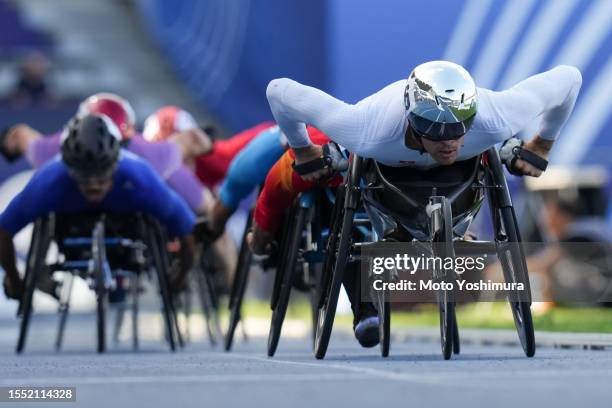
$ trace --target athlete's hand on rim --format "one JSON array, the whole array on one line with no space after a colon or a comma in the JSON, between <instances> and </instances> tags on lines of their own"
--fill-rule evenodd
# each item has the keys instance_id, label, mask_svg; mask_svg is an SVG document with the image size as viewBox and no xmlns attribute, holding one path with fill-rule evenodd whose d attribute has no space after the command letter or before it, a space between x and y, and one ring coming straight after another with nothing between
<instances>
[{"instance_id":1,"label":"athlete's hand on rim","mask_svg":"<svg viewBox=\"0 0 612 408\"><path fill-rule=\"evenodd\" d=\"M314 144L306 147L298 148L293 148L295 155L295 161L297 165L302 164L314 160L323 156L323 147L319 145L314 145ZM309 181L316 181L329 176L329 168L323 168L301 176L304 180Z\"/></svg>"},{"instance_id":2,"label":"athlete's hand on rim","mask_svg":"<svg viewBox=\"0 0 612 408\"><path fill-rule=\"evenodd\" d=\"M530 141L523 144L523 149L531 152L547 160L548 158L549 152L552 147L552 141L543 139L537 135ZM535 177L539 177L542 173L542 171L531 164L524 160L518 159L514 164L514 168L515 168L525 175Z\"/></svg>"}]
</instances>

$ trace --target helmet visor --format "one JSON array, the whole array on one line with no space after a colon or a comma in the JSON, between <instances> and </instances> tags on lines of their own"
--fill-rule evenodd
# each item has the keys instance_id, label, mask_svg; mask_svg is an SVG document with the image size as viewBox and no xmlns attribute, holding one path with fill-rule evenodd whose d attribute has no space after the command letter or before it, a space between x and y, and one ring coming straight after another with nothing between
<instances>
[{"instance_id":1,"label":"helmet visor","mask_svg":"<svg viewBox=\"0 0 612 408\"><path fill-rule=\"evenodd\" d=\"M411 126L421 137L434 141L455 140L465 135L471 126L475 116L474 115L462 121L454 123L436 122L430 120L417 115L412 112L408 114L408 119Z\"/></svg>"}]
</instances>

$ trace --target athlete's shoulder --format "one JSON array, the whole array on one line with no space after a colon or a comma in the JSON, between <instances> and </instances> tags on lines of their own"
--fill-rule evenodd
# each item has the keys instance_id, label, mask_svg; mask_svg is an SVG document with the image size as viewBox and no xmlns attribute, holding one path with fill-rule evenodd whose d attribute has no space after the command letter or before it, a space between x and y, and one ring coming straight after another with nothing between
<instances>
[{"instance_id":1,"label":"athlete's shoulder","mask_svg":"<svg viewBox=\"0 0 612 408\"><path fill-rule=\"evenodd\" d=\"M150 177L155 175L153 168L143 159L132 152L125 149L121 149L116 171L118 176L127 177Z\"/></svg>"},{"instance_id":2,"label":"athlete's shoulder","mask_svg":"<svg viewBox=\"0 0 612 408\"><path fill-rule=\"evenodd\" d=\"M494 91L484 88L477 88L478 102L478 109L473 123L471 129L475 131L495 131L504 129L507 127L507 123L503 115L503 109L504 97L503 92Z\"/></svg>"},{"instance_id":3,"label":"athlete's shoulder","mask_svg":"<svg viewBox=\"0 0 612 408\"><path fill-rule=\"evenodd\" d=\"M33 177L32 180L36 179L40 179L50 181L55 181L69 176L67 167L59 154L52 159L48 161L40 167L38 168Z\"/></svg>"},{"instance_id":4,"label":"athlete's shoulder","mask_svg":"<svg viewBox=\"0 0 612 408\"><path fill-rule=\"evenodd\" d=\"M406 80L398 80L387 85L376 92L358 102L357 106L358 105L363 104L368 104L380 102L384 102L388 103L391 102L402 101L403 105L404 96L404 92L406 84Z\"/></svg>"}]
</instances>

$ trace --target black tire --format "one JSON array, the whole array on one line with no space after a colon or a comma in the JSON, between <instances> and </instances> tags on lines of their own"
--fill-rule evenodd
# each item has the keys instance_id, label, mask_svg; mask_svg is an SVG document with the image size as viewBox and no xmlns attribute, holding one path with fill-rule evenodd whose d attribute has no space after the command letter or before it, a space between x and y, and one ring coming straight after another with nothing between
<instances>
[{"instance_id":1,"label":"black tire","mask_svg":"<svg viewBox=\"0 0 612 408\"><path fill-rule=\"evenodd\" d=\"M493 148L488 151L486 156L489 172L486 173L488 185L500 186L494 190L487 189L488 200L491 212L492 220L498 251L498 258L501 263L505 281L509 283L524 283L526 291L515 297L521 301L508 300L510 305L521 345L527 357L533 357L535 353L535 337L531 312L530 285L527 267L516 216L511 202L510 195L499 156L496 150ZM524 293L529 294L526 300ZM509 249L504 251L505 246Z\"/></svg>"},{"instance_id":2,"label":"black tire","mask_svg":"<svg viewBox=\"0 0 612 408\"><path fill-rule=\"evenodd\" d=\"M232 347L235 331L241 318L241 308L248 281L250 267L252 258L252 254L248 247L246 238L252 223L252 210L249 215L243 236L238 257L238 260L230 294L229 303L230 312L228 329L225 335L224 346L224 351L230 351Z\"/></svg>"},{"instance_id":3,"label":"black tire","mask_svg":"<svg viewBox=\"0 0 612 408\"><path fill-rule=\"evenodd\" d=\"M139 337L138 328L139 316L140 278L140 271L134 277L132 284L132 297L133 301L132 306L132 346L134 351L137 351L139 348Z\"/></svg>"},{"instance_id":4,"label":"black tire","mask_svg":"<svg viewBox=\"0 0 612 408\"><path fill-rule=\"evenodd\" d=\"M454 328L453 335L453 354L459 355L460 353L460 339L459 332L456 315L456 309L453 314L453 330Z\"/></svg>"},{"instance_id":5,"label":"black tire","mask_svg":"<svg viewBox=\"0 0 612 408\"><path fill-rule=\"evenodd\" d=\"M442 353L445 360L450 359L453 351L454 328L456 319L455 316L455 305L452 298L452 294L445 290L440 290L438 293L438 300L440 315L440 328ZM441 219L442 223L441 230L434 241L439 247L440 253L438 256L443 259L449 257L454 258L454 253L452 223L452 217L451 204L444 196L441 201L442 207ZM445 282L453 282L454 271L445 270L441 279Z\"/></svg>"},{"instance_id":6,"label":"black tire","mask_svg":"<svg viewBox=\"0 0 612 408\"><path fill-rule=\"evenodd\" d=\"M67 298L65 299L61 297L59 309L59 319L58 330L55 343L55 350L60 351L62 347L63 341L63 337L68 318L72 288L74 277L73 275L68 275L68 278L65 279L63 284L66 285L66 281L68 281L68 286L63 288L62 289L62 295L67 292Z\"/></svg>"},{"instance_id":7,"label":"black tire","mask_svg":"<svg viewBox=\"0 0 612 408\"><path fill-rule=\"evenodd\" d=\"M346 188L342 186L337 189L336 200L332 213L330 233L326 248L320 290L320 299L318 303L317 325L315 339L314 352L316 359L324 359L332 331L338 299L348 259L351 244L354 209L345 207Z\"/></svg>"},{"instance_id":8,"label":"black tire","mask_svg":"<svg viewBox=\"0 0 612 408\"><path fill-rule=\"evenodd\" d=\"M21 300L18 313L21 315L21 319L18 340L16 348L16 353L22 353L24 349L32 311L32 302L37 280L40 272L43 269L49 238L47 230L49 221L45 218L40 218L35 224L32 235L32 241L28 252L27 259L25 279L25 289L24 294Z\"/></svg>"},{"instance_id":9,"label":"black tire","mask_svg":"<svg viewBox=\"0 0 612 408\"><path fill-rule=\"evenodd\" d=\"M106 331L107 299L107 291L105 287L105 272L106 262L104 238L104 226L103 221L99 221L94 228L93 237L93 243L94 247L92 253L94 269L93 273L96 284L95 292L96 290L97 309L97 352L102 353L106 351Z\"/></svg>"},{"instance_id":10,"label":"black tire","mask_svg":"<svg viewBox=\"0 0 612 408\"><path fill-rule=\"evenodd\" d=\"M104 291L97 294L97 352L102 353L106 351L106 325L107 299L106 292Z\"/></svg>"},{"instance_id":11,"label":"black tire","mask_svg":"<svg viewBox=\"0 0 612 408\"><path fill-rule=\"evenodd\" d=\"M529 281L524 253L520 241L520 237L515 215L512 207L505 207L500 209L502 219L509 243L514 243L510 245L508 250L511 261L502 254L499 255L506 282L520 282L524 283L526 288L529 288ZM530 307L530 302L526 301L513 301L509 301L518 335L523 349L527 357L533 357L535 354L535 338L534 329Z\"/></svg>"},{"instance_id":12,"label":"black tire","mask_svg":"<svg viewBox=\"0 0 612 408\"><path fill-rule=\"evenodd\" d=\"M272 305L272 315L268 339L267 352L269 357L274 356L279 340L288 305L298 258L298 252L300 247L306 215L306 210L297 203L295 210L290 212L293 215L289 217L290 226L283 243L281 252L283 255L281 265L277 268L276 275L279 285L276 300Z\"/></svg>"},{"instance_id":13,"label":"black tire","mask_svg":"<svg viewBox=\"0 0 612 408\"><path fill-rule=\"evenodd\" d=\"M162 303L162 312L165 324L167 341L172 352L176 351L176 344L172 311L169 287L167 281L167 266L161 253L164 249L161 244L162 242L157 230L159 228L153 220L148 226L149 234L149 245L157 277Z\"/></svg>"},{"instance_id":14,"label":"black tire","mask_svg":"<svg viewBox=\"0 0 612 408\"><path fill-rule=\"evenodd\" d=\"M201 268L197 271L198 275L196 279L196 282L198 286L198 295L206 322L206 326L209 339L212 346L216 346L220 332L219 327L219 322L216 295L213 278L209 265L208 265L203 262Z\"/></svg>"},{"instance_id":15,"label":"black tire","mask_svg":"<svg viewBox=\"0 0 612 408\"><path fill-rule=\"evenodd\" d=\"M381 292L382 297L382 301L380 306L378 310L379 316L379 327L380 349L382 357L389 357L391 333L390 335L391 319L391 304L388 300L385 291Z\"/></svg>"}]
</instances>

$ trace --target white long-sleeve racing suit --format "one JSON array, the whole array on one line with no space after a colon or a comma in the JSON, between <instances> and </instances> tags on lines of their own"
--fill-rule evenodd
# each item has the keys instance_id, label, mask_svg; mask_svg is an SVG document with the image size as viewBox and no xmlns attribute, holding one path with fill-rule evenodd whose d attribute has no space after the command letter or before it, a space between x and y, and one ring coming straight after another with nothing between
<instances>
[{"instance_id":1,"label":"white long-sleeve racing suit","mask_svg":"<svg viewBox=\"0 0 612 408\"><path fill-rule=\"evenodd\" d=\"M405 146L405 135L408 123L404 101L405 80L399 80L355 104L347 104L317 89L286 78L272 80L267 89L267 96L273 115L286 136L291 147L304 147L310 144L306 130L306 124L314 126L329 136L332 140L358 155L376 160L390 166L414 166L425 168L437 165L429 154ZM544 139L555 140L572 111L582 83L582 78L579 69L569 66L558 66L548 71L529 77L507 90L499 92L477 87L478 101L477 113L471 128L465 136L464 143L457 160L463 160L476 156L490 147L515 135L536 118L541 117L538 134Z\"/></svg>"}]
</instances>

